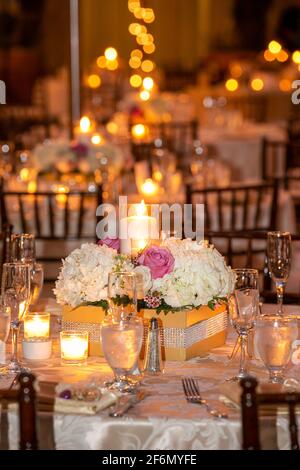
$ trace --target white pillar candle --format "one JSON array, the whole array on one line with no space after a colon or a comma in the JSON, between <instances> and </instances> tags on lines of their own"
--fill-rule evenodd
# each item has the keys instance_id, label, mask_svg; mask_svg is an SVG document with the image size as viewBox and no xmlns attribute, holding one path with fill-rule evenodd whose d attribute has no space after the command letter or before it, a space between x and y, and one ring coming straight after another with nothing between
<instances>
[{"instance_id":1,"label":"white pillar candle","mask_svg":"<svg viewBox=\"0 0 300 470\"><path fill-rule=\"evenodd\" d=\"M50 333L50 313L30 313L25 316L24 322L24 336L25 340L29 340L30 341L35 340L39 341L49 339Z\"/></svg>"},{"instance_id":2,"label":"white pillar candle","mask_svg":"<svg viewBox=\"0 0 300 470\"><path fill-rule=\"evenodd\" d=\"M61 352L61 358L64 362L69 363L81 363L86 361L88 356L88 333L86 332L81 333L77 332L61 332L60 336Z\"/></svg>"},{"instance_id":3,"label":"white pillar candle","mask_svg":"<svg viewBox=\"0 0 300 470\"><path fill-rule=\"evenodd\" d=\"M143 201L141 204L135 206L136 214L122 219L121 218L120 225L121 253L134 255L146 247L149 242L159 238L159 231L158 222L156 218L147 215L147 208Z\"/></svg>"}]
</instances>

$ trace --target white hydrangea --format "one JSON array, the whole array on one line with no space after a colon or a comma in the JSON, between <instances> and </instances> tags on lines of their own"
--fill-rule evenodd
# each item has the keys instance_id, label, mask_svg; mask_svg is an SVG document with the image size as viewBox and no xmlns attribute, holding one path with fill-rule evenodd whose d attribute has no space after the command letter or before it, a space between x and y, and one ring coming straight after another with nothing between
<instances>
[{"instance_id":1,"label":"white hydrangea","mask_svg":"<svg viewBox=\"0 0 300 470\"><path fill-rule=\"evenodd\" d=\"M84 244L81 248L74 251L63 261L63 265L60 274L56 283L56 287L54 291L56 295L58 303L65 305L67 304L76 307L81 304L87 302L95 302L107 299L107 293L108 277L109 273L113 271L116 263L116 251L106 246L98 246L94 244Z\"/></svg>"},{"instance_id":2,"label":"white hydrangea","mask_svg":"<svg viewBox=\"0 0 300 470\"><path fill-rule=\"evenodd\" d=\"M153 282L153 290L160 291L166 303L172 307L177 308L185 306L190 306L197 307L202 305L206 305L215 297L225 297L233 291L235 278L233 271L226 265L224 257L213 247L204 242L199 243L188 240L181 241L174 239L169 239L164 242L164 246L170 250L175 260L175 264L173 272Z\"/></svg>"}]
</instances>

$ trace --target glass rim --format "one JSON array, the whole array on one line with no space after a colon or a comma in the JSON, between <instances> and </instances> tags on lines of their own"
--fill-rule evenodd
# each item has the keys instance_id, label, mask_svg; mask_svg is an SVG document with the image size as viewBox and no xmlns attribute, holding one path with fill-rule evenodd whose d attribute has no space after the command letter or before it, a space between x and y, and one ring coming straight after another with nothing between
<instances>
[{"instance_id":1,"label":"glass rim","mask_svg":"<svg viewBox=\"0 0 300 470\"><path fill-rule=\"evenodd\" d=\"M24 320L25 320L29 317L37 316L42 317L51 317L51 313L49 312L41 312L35 311L37 312L28 312L25 317Z\"/></svg>"},{"instance_id":2,"label":"glass rim","mask_svg":"<svg viewBox=\"0 0 300 470\"><path fill-rule=\"evenodd\" d=\"M16 238L14 239L22 239L20 238L29 239L35 239L35 235L26 233L22 234L12 234L11 237L12 239Z\"/></svg>"},{"instance_id":3,"label":"glass rim","mask_svg":"<svg viewBox=\"0 0 300 470\"><path fill-rule=\"evenodd\" d=\"M268 314L265 314L258 316L256 320L256 324L260 323L269 322L276 322L276 321L280 323L295 323L297 324L299 320L295 317L291 315L282 316L274 314L270 315Z\"/></svg>"},{"instance_id":4,"label":"glass rim","mask_svg":"<svg viewBox=\"0 0 300 470\"><path fill-rule=\"evenodd\" d=\"M32 269L32 264L30 263L26 263L19 261L14 261L6 263L3 264L3 268L6 267L21 267L28 268Z\"/></svg>"},{"instance_id":5,"label":"glass rim","mask_svg":"<svg viewBox=\"0 0 300 470\"><path fill-rule=\"evenodd\" d=\"M236 268L238 269L233 269L233 272L238 273L242 273L242 272L255 274L259 275L259 271L258 269L250 268Z\"/></svg>"},{"instance_id":6,"label":"glass rim","mask_svg":"<svg viewBox=\"0 0 300 470\"><path fill-rule=\"evenodd\" d=\"M62 335L67 336L88 336L89 334L89 332L87 331L83 331L81 332L73 330L68 331L64 331L64 330L60 332L60 338Z\"/></svg>"}]
</instances>

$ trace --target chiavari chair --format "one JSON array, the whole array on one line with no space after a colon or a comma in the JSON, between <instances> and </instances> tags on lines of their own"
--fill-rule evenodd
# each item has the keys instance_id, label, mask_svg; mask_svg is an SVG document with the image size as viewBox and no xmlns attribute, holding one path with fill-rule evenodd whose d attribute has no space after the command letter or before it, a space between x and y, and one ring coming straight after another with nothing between
<instances>
[{"instance_id":1,"label":"chiavari chair","mask_svg":"<svg viewBox=\"0 0 300 470\"><path fill-rule=\"evenodd\" d=\"M276 178L281 179L287 189L291 181L296 179L292 172L300 167L300 140L287 142L279 141L269 141L265 138L262 142L261 174L263 180L267 181Z\"/></svg>"},{"instance_id":2,"label":"chiavari chair","mask_svg":"<svg viewBox=\"0 0 300 470\"><path fill-rule=\"evenodd\" d=\"M263 406L280 406L288 409L289 427L291 450L299 450L298 430L296 412L296 406L300 404L300 393L293 392L283 393L257 393L258 381L253 377L246 377L241 382L242 391L241 400L242 434L242 442L243 450L261 450L260 436L259 429L260 431L259 409Z\"/></svg>"},{"instance_id":3,"label":"chiavari chair","mask_svg":"<svg viewBox=\"0 0 300 470\"><path fill-rule=\"evenodd\" d=\"M199 136L199 124L197 120L192 120L194 121L159 123L146 123L145 126L147 127L149 134L147 138L149 143L136 143L132 140L132 153L134 157L141 161L141 157L148 161L151 159L151 155L154 143L158 141L171 152L175 154L177 159L177 164L179 168L184 169L188 162L187 160L192 150L193 142L197 140ZM130 123L130 135L134 124Z\"/></svg>"},{"instance_id":4,"label":"chiavari chair","mask_svg":"<svg viewBox=\"0 0 300 470\"><path fill-rule=\"evenodd\" d=\"M19 450L38 450L37 430L36 421L37 418L36 405L35 377L29 373L21 373L18 379L18 387L15 389L6 391L2 390L0 392L0 400L3 404L7 405L11 403L18 403L19 419L19 425L20 435Z\"/></svg>"},{"instance_id":5,"label":"chiavari chair","mask_svg":"<svg viewBox=\"0 0 300 470\"><path fill-rule=\"evenodd\" d=\"M189 184L186 188L186 203L191 205L200 204L204 204L204 214L205 218L204 223L205 231L224 232L237 231L242 232L251 230L254 231L270 231L275 230L276 224L276 215L278 199L278 185L276 181L275 182L252 185L236 185L226 188L216 188L198 189Z\"/></svg>"},{"instance_id":6,"label":"chiavari chair","mask_svg":"<svg viewBox=\"0 0 300 470\"><path fill-rule=\"evenodd\" d=\"M267 104L267 98L262 96L250 95L252 96L238 97L237 98L231 97L227 97L228 101L227 105L228 109L239 111L242 115L244 119L246 119L258 122L266 122Z\"/></svg>"},{"instance_id":7,"label":"chiavari chair","mask_svg":"<svg viewBox=\"0 0 300 470\"><path fill-rule=\"evenodd\" d=\"M102 195L102 188L98 186L96 192L88 192L72 191L64 193L56 192L48 192L38 191L34 193L22 192L0 192L0 214L2 227L6 224L12 225L13 219L15 229L22 233L30 233L35 235L36 241L45 243L49 248L46 254L38 255L38 261L49 264L53 264L60 263L62 256L57 254L56 247L66 242L88 241L93 242L97 239L96 234L97 219L96 212L98 206L102 204L103 200ZM53 281L50 277L47 281Z\"/></svg>"}]
</instances>

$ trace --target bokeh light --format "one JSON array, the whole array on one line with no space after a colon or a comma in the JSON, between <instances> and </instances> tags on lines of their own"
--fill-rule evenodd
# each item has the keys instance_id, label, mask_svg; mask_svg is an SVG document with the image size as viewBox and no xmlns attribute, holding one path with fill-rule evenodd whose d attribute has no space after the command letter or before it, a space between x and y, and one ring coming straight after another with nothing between
<instances>
[{"instance_id":1,"label":"bokeh light","mask_svg":"<svg viewBox=\"0 0 300 470\"><path fill-rule=\"evenodd\" d=\"M136 74L135 74L130 77L130 85L135 88L139 88L142 84L142 77L140 75Z\"/></svg>"},{"instance_id":2,"label":"bokeh light","mask_svg":"<svg viewBox=\"0 0 300 470\"><path fill-rule=\"evenodd\" d=\"M151 96L149 91L145 90L144 90L140 92L140 99L143 101L147 101L149 100Z\"/></svg>"},{"instance_id":3,"label":"bokeh light","mask_svg":"<svg viewBox=\"0 0 300 470\"><path fill-rule=\"evenodd\" d=\"M108 61L115 61L117 59L118 55L117 51L116 49L112 47L108 47L105 51L104 55Z\"/></svg>"},{"instance_id":4,"label":"bokeh light","mask_svg":"<svg viewBox=\"0 0 300 470\"><path fill-rule=\"evenodd\" d=\"M105 56L102 56L98 57L97 61L97 65L98 67L103 69L107 67L106 66L107 60Z\"/></svg>"},{"instance_id":5,"label":"bokeh light","mask_svg":"<svg viewBox=\"0 0 300 470\"><path fill-rule=\"evenodd\" d=\"M136 57L140 59L140 61L143 57L143 52L139 49L134 49L131 53L131 57Z\"/></svg>"},{"instance_id":6,"label":"bokeh light","mask_svg":"<svg viewBox=\"0 0 300 470\"><path fill-rule=\"evenodd\" d=\"M142 124L137 124L133 126L131 132L133 137L140 139L141 138L145 137L147 133L147 129L148 130L146 126Z\"/></svg>"},{"instance_id":7,"label":"bokeh light","mask_svg":"<svg viewBox=\"0 0 300 470\"><path fill-rule=\"evenodd\" d=\"M141 65L141 59L137 57L132 57L129 61L129 66L134 69L138 69Z\"/></svg>"},{"instance_id":8,"label":"bokeh light","mask_svg":"<svg viewBox=\"0 0 300 470\"><path fill-rule=\"evenodd\" d=\"M154 43L148 43L150 44L145 44L143 47L144 52L148 54L151 54L155 52L156 47Z\"/></svg>"},{"instance_id":9,"label":"bokeh light","mask_svg":"<svg viewBox=\"0 0 300 470\"><path fill-rule=\"evenodd\" d=\"M264 81L260 78L254 78L251 82L251 88L255 91L262 91L264 87Z\"/></svg>"},{"instance_id":10,"label":"bokeh light","mask_svg":"<svg viewBox=\"0 0 300 470\"><path fill-rule=\"evenodd\" d=\"M155 67L155 64L150 60L146 60L142 62L141 66L142 70L146 73L149 73L153 71Z\"/></svg>"},{"instance_id":11,"label":"bokeh light","mask_svg":"<svg viewBox=\"0 0 300 470\"><path fill-rule=\"evenodd\" d=\"M239 84L237 80L233 78L231 78L226 81L225 86L227 90L232 92L236 91L239 87Z\"/></svg>"},{"instance_id":12,"label":"bokeh light","mask_svg":"<svg viewBox=\"0 0 300 470\"><path fill-rule=\"evenodd\" d=\"M90 118L87 116L83 116L80 120L80 128L83 133L87 133L91 130L92 124Z\"/></svg>"},{"instance_id":13,"label":"bokeh light","mask_svg":"<svg viewBox=\"0 0 300 470\"><path fill-rule=\"evenodd\" d=\"M293 62L296 64L300 64L300 51L298 50L297 50L293 53L292 58Z\"/></svg>"},{"instance_id":14,"label":"bokeh light","mask_svg":"<svg viewBox=\"0 0 300 470\"><path fill-rule=\"evenodd\" d=\"M111 71L117 70L119 65L118 60L109 60L106 65L107 69Z\"/></svg>"},{"instance_id":15,"label":"bokeh light","mask_svg":"<svg viewBox=\"0 0 300 470\"><path fill-rule=\"evenodd\" d=\"M268 47L269 51L274 54L279 54L282 48L281 44L277 41L276 40L272 40L269 44Z\"/></svg>"},{"instance_id":16,"label":"bokeh light","mask_svg":"<svg viewBox=\"0 0 300 470\"><path fill-rule=\"evenodd\" d=\"M283 92L290 92L292 88L292 84L290 80L288 79L284 79L284 78L279 81L279 89Z\"/></svg>"},{"instance_id":17,"label":"bokeh light","mask_svg":"<svg viewBox=\"0 0 300 470\"><path fill-rule=\"evenodd\" d=\"M271 62L275 61L276 57L268 48L264 53L264 58L267 62Z\"/></svg>"},{"instance_id":18,"label":"bokeh light","mask_svg":"<svg viewBox=\"0 0 300 470\"><path fill-rule=\"evenodd\" d=\"M143 85L144 89L149 91L153 89L154 85L154 80L150 77L145 77L143 81Z\"/></svg>"},{"instance_id":19,"label":"bokeh light","mask_svg":"<svg viewBox=\"0 0 300 470\"><path fill-rule=\"evenodd\" d=\"M284 50L281 50L277 56L278 57L276 57L278 61L282 63L286 62L289 58L289 54Z\"/></svg>"},{"instance_id":20,"label":"bokeh light","mask_svg":"<svg viewBox=\"0 0 300 470\"><path fill-rule=\"evenodd\" d=\"M101 85L101 79L98 75L94 74L93 74L89 76L87 80L89 88L96 89L100 87Z\"/></svg>"}]
</instances>

